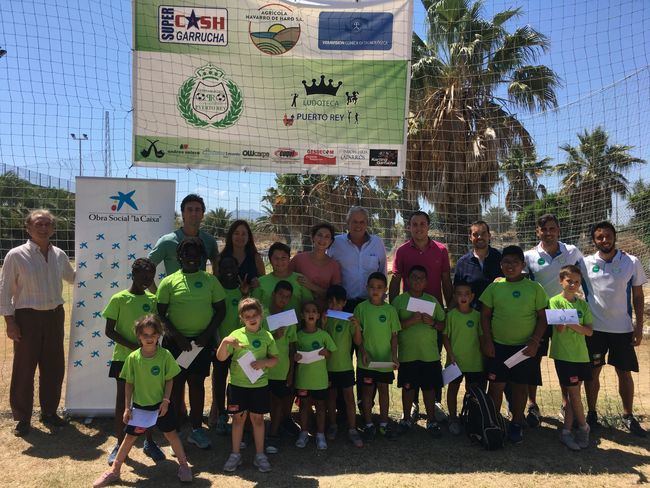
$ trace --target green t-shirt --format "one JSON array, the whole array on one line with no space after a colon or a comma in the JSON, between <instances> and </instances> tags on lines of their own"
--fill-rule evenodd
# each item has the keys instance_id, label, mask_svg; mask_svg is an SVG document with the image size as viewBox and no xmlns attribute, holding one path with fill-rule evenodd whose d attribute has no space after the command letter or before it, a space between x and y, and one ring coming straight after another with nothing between
<instances>
[{"instance_id":1,"label":"green t-shirt","mask_svg":"<svg viewBox=\"0 0 650 488\"><path fill-rule=\"evenodd\" d=\"M392 335L398 333L401 328L397 312L392 305L385 303L378 305L373 305L367 299L355 307L354 314L361 324L363 339L363 345L369 356L369 361L388 362L392 361L392 356L391 343ZM381 372L391 372L393 368L371 368L368 366L362 366L366 369L370 369Z\"/></svg>"},{"instance_id":2,"label":"green t-shirt","mask_svg":"<svg viewBox=\"0 0 650 488\"><path fill-rule=\"evenodd\" d=\"M230 333L229 337L233 337L239 341L240 347L236 349L228 345L228 352L233 355L230 368L230 383L233 385L246 388L260 388L268 385L268 369L264 369L264 374L253 384L238 363L238 359L245 355L250 350L257 360L265 359L271 356L278 356L278 349L275 341L271 333L261 328L256 332L248 332L244 326Z\"/></svg>"},{"instance_id":3,"label":"green t-shirt","mask_svg":"<svg viewBox=\"0 0 650 488\"><path fill-rule=\"evenodd\" d=\"M401 329L398 335L398 350L400 362L422 361L431 362L440 360L440 354L438 348L438 332L433 326L420 322L405 329ZM396 297L391 305L397 310L400 320L408 320L414 313L407 310L408 302L411 297L411 293L405 292ZM439 303L436 298L431 295L424 293L419 299L435 303L433 320L437 322L443 322L445 319L445 313L443 308Z\"/></svg>"},{"instance_id":4,"label":"green t-shirt","mask_svg":"<svg viewBox=\"0 0 650 488\"><path fill-rule=\"evenodd\" d=\"M130 353L126 358L120 374L120 378L133 385L133 402L143 407L155 405L161 402L164 396L165 382L175 377L181 370L170 352L166 348L158 347L154 357L148 358L144 357L140 348Z\"/></svg>"},{"instance_id":5,"label":"green t-shirt","mask_svg":"<svg viewBox=\"0 0 650 488\"><path fill-rule=\"evenodd\" d=\"M160 262L164 262L165 272L168 276L182 268L177 258L177 245L184 240L186 236L181 228L180 228L171 233L161 236L148 256L157 266ZM207 259L202 256L200 269L205 271L207 260L216 255L218 250L215 238L206 232L199 230L199 237L203 243L206 250Z\"/></svg>"},{"instance_id":6,"label":"green t-shirt","mask_svg":"<svg viewBox=\"0 0 650 488\"><path fill-rule=\"evenodd\" d=\"M537 282L525 278L519 281L513 282L505 280L493 282L486 288L480 298L481 302L492 309L491 329L494 341L504 345L523 345L530 339L536 326L537 318L537 311L545 309L548 302L548 298L542 286Z\"/></svg>"},{"instance_id":7,"label":"green t-shirt","mask_svg":"<svg viewBox=\"0 0 650 488\"><path fill-rule=\"evenodd\" d=\"M306 390L323 390L328 388L329 380L326 360L324 359L308 364L297 363L296 368L295 385L297 389ZM316 331L309 333L303 330L299 330L297 334L297 351L304 351L306 352L324 348L332 352L337 351L337 346L327 332L321 329L316 329Z\"/></svg>"},{"instance_id":8,"label":"green t-shirt","mask_svg":"<svg viewBox=\"0 0 650 488\"><path fill-rule=\"evenodd\" d=\"M195 337L201 334L209 325L214 312L211 304L219 302L225 298L224 289L216 277L204 271L186 274L180 270L162 279L157 291L157 303L162 304L169 304L167 316L177 330L185 337Z\"/></svg>"},{"instance_id":9,"label":"green t-shirt","mask_svg":"<svg viewBox=\"0 0 650 488\"><path fill-rule=\"evenodd\" d=\"M292 297L289 303L289 308L293 308L299 316L303 302L313 300L313 295L310 290L302 286L298 282L299 273L294 272L286 278L277 278L273 273L265 275L259 278L259 286L252 291L252 297L257 298L266 309L271 307L272 294L276 286L279 281L288 281L293 287Z\"/></svg>"},{"instance_id":10,"label":"green t-shirt","mask_svg":"<svg viewBox=\"0 0 650 488\"><path fill-rule=\"evenodd\" d=\"M227 337L232 332L237 329L242 327L238 312L238 308L239 302L242 298L241 290L238 287L233 289L224 288L225 300L225 315L222 323L219 325L218 330L220 339Z\"/></svg>"},{"instance_id":11,"label":"green t-shirt","mask_svg":"<svg viewBox=\"0 0 650 488\"><path fill-rule=\"evenodd\" d=\"M354 327L350 321L332 318L327 317L326 330L332 339L337 348L327 360L327 370L331 372L336 372L353 371L352 352L352 348L354 332Z\"/></svg>"},{"instance_id":12,"label":"green t-shirt","mask_svg":"<svg viewBox=\"0 0 650 488\"><path fill-rule=\"evenodd\" d=\"M113 295L101 315L107 319L111 319L115 321L115 331L121 336L128 341L138 344L138 340L135 333L135 322L144 315L157 313L156 306L156 299L154 295L147 291L141 295L136 295L127 290L123 290ZM125 361L126 357L134 351L116 342L112 357L112 361Z\"/></svg>"},{"instance_id":13,"label":"green t-shirt","mask_svg":"<svg viewBox=\"0 0 650 488\"><path fill-rule=\"evenodd\" d=\"M558 331L556 326L553 326L551 343L549 356L554 359L571 362L585 363L590 362L585 336L567 328L562 332ZM577 298L574 302L570 302L560 294L550 298L549 305L549 309L573 309L577 310L580 325L589 325L593 324L593 317L587 302L581 299Z\"/></svg>"},{"instance_id":14,"label":"green t-shirt","mask_svg":"<svg viewBox=\"0 0 650 488\"><path fill-rule=\"evenodd\" d=\"M269 369L268 374L269 379L274 380L279 380L283 381L287 379L291 360L289 357L289 352L290 344L297 342L297 324L293 324L287 327L283 327L284 331L282 337L278 338L274 337L278 352L278 362L275 367ZM268 324L266 318L262 321L262 328L268 331ZM269 333L273 335L273 331Z\"/></svg>"},{"instance_id":15,"label":"green t-shirt","mask_svg":"<svg viewBox=\"0 0 650 488\"><path fill-rule=\"evenodd\" d=\"M461 312L457 309L452 309L447 313L446 322L444 333L449 339L452 351L456 359L456 363L463 373L470 372L479 372L483 371L483 357L480 348L480 343L479 338L482 332L480 322L480 313L473 309L467 314Z\"/></svg>"}]
</instances>

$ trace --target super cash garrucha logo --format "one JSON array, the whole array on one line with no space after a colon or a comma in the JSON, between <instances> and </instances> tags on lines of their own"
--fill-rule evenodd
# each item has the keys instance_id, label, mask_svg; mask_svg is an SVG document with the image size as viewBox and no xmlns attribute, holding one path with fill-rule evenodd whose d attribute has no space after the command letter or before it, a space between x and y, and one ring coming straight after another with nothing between
<instances>
[{"instance_id":1,"label":"super cash garrucha logo","mask_svg":"<svg viewBox=\"0 0 650 488\"><path fill-rule=\"evenodd\" d=\"M301 32L300 24L303 20L298 16L287 6L279 4L268 4L262 7L253 13L246 15L246 20L249 20L249 36L256 48L266 54L273 55L281 55L291 50L298 42Z\"/></svg>"},{"instance_id":2,"label":"super cash garrucha logo","mask_svg":"<svg viewBox=\"0 0 650 488\"><path fill-rule=\"evenodd\" d=\"M187 79L180 87L178 97L178 108L185 121L194 127L205 128L215 128L220 129L232 126L237 122L243 111L243 95L236 83L226 77L226 73L220 68L210 63L197 69L194 76Z\"/></svg>"}]
</instances>

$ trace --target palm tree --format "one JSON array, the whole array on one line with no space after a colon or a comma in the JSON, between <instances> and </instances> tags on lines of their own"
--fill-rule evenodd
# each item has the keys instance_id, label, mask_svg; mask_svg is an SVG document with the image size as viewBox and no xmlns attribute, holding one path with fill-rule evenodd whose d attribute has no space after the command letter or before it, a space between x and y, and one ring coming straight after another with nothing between
<instances>
[{"instance_id":1,"label":"palm tree","mask_svg":"<svg viewBox=\"0 0 650 488\"><path fill-rule=\"evenodd\" d=\"M535 201L538 195L538 191L544 192L546 187L538 186L538 178L552 168L549 163L551 159L547 157L537 161L534 149L530 151L526 151L519 145L515 145L510 150L505 159L501 161L499 168L508 183L508 190L505 203L506 209L510 212L519 212L523 210L525 206Z\"/></svg>"},{"instance_id":2,"label":"palm tree","mask_svg":"<svg viewBox=\"0 0 650 488\"><path fill-rule=\"evenodd\" d=\"M206 213L202 225L205 231L216 237L225 237L227 230L233 220L231 212L224 208L219 207Z\"/></svg>"},{"instance_id":3,"label":"palm tree","mask_svg":"<svg viewBox=\"0 0 650 488\"><path fill-rule=\"evenodd\" d=\"M422 0L427 12L428 34L425 40L413 34L413 63L411 85L411 99L405 191L410 200L421 197L434 204L440 216L453 255L463 251L468 225L481 215L481 203L487 201L498 178L498 161L506 157L510 148L516 144L529 149L533 148L532 138L513 110L520 109L531 112L558 106L555 91L560 82L555 72L547 66L534 64L540 55L549 49L549 40L530 26L519 27L511 33L505 27L506 22L522 14L519 8L502 11L489 20L482 17L482 2L463 0Z\"/></svg>"},{"instance_id":4,"label":"palm tree","mask_svg":"<svg viewBox=\"0 0 650 488\"><path fill-rule=\"evenodd\" d=\"M634 147L619 144L609 145L608 135L603 128L597 127L591 132L586 131L577 135L579 142L578 147L565 144L559 147L567 154L567 160L555 166L555 171L562 176L563 192L569 196L570 212L574 220L589 223L594 223L609 218L613 207L612 202L612 195L626 196L628 192L628 181L624 175L625 171L637 164L645 164L645 160L633 156L628 152Z\"/></svg>"}]
</instances>

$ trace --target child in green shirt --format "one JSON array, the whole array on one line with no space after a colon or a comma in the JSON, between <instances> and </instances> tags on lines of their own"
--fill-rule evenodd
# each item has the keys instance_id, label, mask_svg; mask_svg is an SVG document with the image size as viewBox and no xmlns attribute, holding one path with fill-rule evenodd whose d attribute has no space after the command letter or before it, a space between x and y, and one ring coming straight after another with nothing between
<instances>
[{"instance_id":1,"label":"child in green shirt","mask_svg":"<svg viewBox=\"0 0 650 488\"><path fill-rule=\"evenodd\" d=\"M137 320L134 330L141 347L127 355L120 376L125 382L125 407L122 420L126 425L124 438L121 444L111 470L107 471L92 484L94 488L104 487L119 481L121 467L138 437L150 429L148 425L138 424L133 416L134 410L139 409L141 413L157 411L157 418L154 424L165 434L179 463L178 476L181 482L192 482L192 474L180 439L177 433L174 411L170 404L170 398L174 377L180 372L180 368L168 350L158 346L158 340L162 333L162 324L156 315L147 315Z\"/></svg>"},{"instance_id":2,"label":"child in green shirt","mask_svg":"<svg viewBox=\"0 0 650 488\"><path fill-rule=\"evenodd\" d=\"M551 298L549 304L549 309L576 309L579 323L555 325L553 329L551 347L549 356L554 359L557 374L560 384L566 389L564 423L560 438L562 443L572 450L579 450L589 447L589 426L586 421L580 391L583 381L591 380L591 365L585 337L593 334L592 325L593 319L588 303L576 296L581 284L582 276L580 268L572 264L561 268L559 279L563 292ZM574 423L574 419L578 426L575 432L575 436L571 433Z\"/></svg>"},{"instance_id":3,"label":"child in green shirt","mask_svg":"<svg viewBox=\"0 0 650 488\"><path fill-rule=\"evenodd\" d=\"M449 430L452 434L457 435L461 434L461 427L457 415L457 400L459 388L464 376L466 392L472 386L477 386L485 390L485 377L483 371L483 358L480 348L480 313L472 307L474 296L471 285L465 282L459 281L454 284L454 300L457 306L448 312L446 319L446 324L443 334L443 342L447 355L447 365L455 363L464 374L447 385L447 402L450 419Z\"/></svg>"}]
</instances>

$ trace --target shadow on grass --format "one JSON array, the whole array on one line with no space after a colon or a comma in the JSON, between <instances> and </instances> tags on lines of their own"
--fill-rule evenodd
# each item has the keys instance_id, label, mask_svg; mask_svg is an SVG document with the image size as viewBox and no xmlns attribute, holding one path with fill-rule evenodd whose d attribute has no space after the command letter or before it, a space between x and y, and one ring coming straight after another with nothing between
<instances>
[{"instance_id":1,"label":"shadow on grass","mask_svg":"<svg viewBox=\"0 0 650 488\"><path fill-rule=\"evenodd\" d=\"M107 430L97 429L89 429L81 423L73 421L66 426L59 428L50 428L38 423L33 423L30 433L22 439L30 445L22 452L24 455L46 459L51 459L67 457L77 460L93 460L106 453L99 447L105 443L108 437Z\"/></svg>"}]
</instances>

